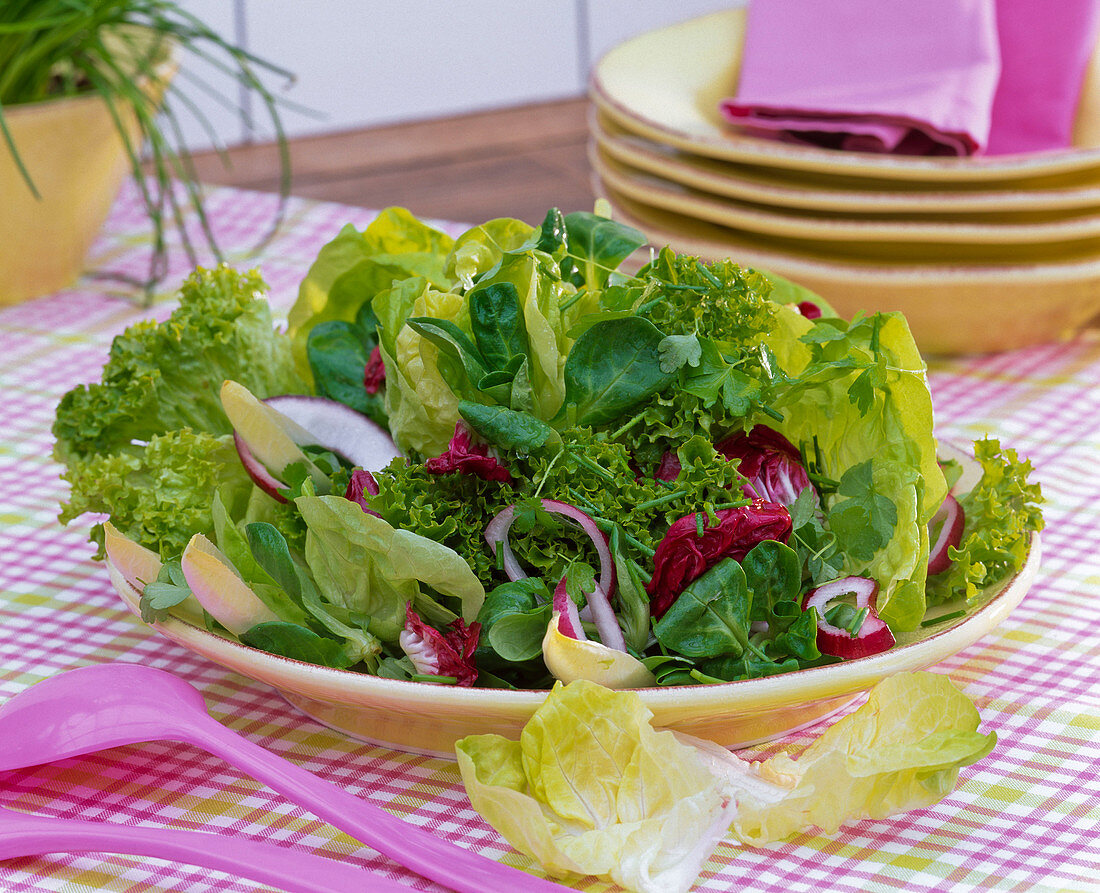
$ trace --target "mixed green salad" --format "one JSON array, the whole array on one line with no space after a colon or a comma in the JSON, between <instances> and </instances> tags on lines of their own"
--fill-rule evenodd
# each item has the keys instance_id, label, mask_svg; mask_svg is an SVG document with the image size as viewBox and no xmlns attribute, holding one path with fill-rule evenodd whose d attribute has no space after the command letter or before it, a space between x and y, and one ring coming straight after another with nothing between
<instances>
[{"instance_id":1,"label":"mixed green salad","mask_svg":"<svg viewBox=\"0 0 1100 893\"><path fill-rule=\"evenodd\" d=\"M150 559L127 573L151 622L198 600L207 623L275 654L391 678L477 686L541 688L580 677L615 687L712 683L773 675L878 652L925 621L929 606L965 602L1020 569L1042 520L1029 464L991 439L974 444L981 479L958 493L959 465L938 455L925 367L903 317L892 312L841 319L817 296L772 274L660 250L632 273L645 236L600 214L550 211L539 228L514 219L494 219L453 239L400 209L388 209L362 232L349 225L322 249L304 280L286 332L275 327L258 273L198 269L182 288L178 307L164 323L142 322L115 339L101 382L75 388L61 400L54 429L71 494L60 515L65 523L88 512L110 515L92 529L101 554L126 539Z\"/></svg>"}]
</instances>

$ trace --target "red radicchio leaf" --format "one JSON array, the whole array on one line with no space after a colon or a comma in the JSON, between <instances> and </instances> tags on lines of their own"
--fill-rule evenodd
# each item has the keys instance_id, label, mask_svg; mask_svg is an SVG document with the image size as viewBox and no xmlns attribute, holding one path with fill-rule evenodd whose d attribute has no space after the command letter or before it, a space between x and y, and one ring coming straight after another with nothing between
<instances>
[{"instance_id":1,"label":"red radicchio leaf","mask_svg":"<svg viewBox=\"0 0 1100 893\"><path fill-rule=\"evenodd\" d=\"M352 473L344 495L346 499L357 503L366 513L380 516L369 507L366 499L367 495L376 495L380 492L378 486L371 472L361 469L356 469Z\"/></svg>"},{"instance_id":2,"label":"red radicchio leaf","mask_svg":"<svg viewBox=\"0 0 1100 893\"><path fill-rule=\"evenodd\" d=\"M798 449L781 434L765 426L757 425L748 433L739 433L716 443L715 448L729 460L739 459L739 471L749 480L743 491L748 498L758 497L767 501L789 506L793 504L803 489L811 484Z\"/></svg>"},{"instance_id":3,"label":"red radicchio leaf","mask_svg":"<svg viewBox=\"0 0 1100 893\"><path fill-rule=\"evenodd\" d=\"M646 588L651 597L650 605L653 616L659 618L665 613L685 587L724 557L731 557L739 561L756 545L765 540L787 541L791 532L791 516L784 506L756 499L749 505L717 511L718 525L707 527L707 516L703 514L703 532L699 536L696 512L675 521L658 545L654 557L654 574Z\"/></svg>"},{"instance_id":4,"label":"red radicchio leaf","mask_svg":"<svg viewBox=\"0 0 1100 893\"><path fill-rule=\"evenodd\" d=\"M490 453L488 443L473 443L469 430L461 422L456 425L455 432L446 451L437 457L428 459L425 463L425 469L432 474L449 474L454 473L471 474L489 481L507 482L511 480L510 472Z\"/></svg>"},{"instance_id":5,"label":"red radicchio leaf","mask_svg":"<svg viewBox=\"0 0 1100 893\"><path fill-rule=\"evenodd\" d=\"M715 444L715 449L728 460L740 460L739 470L750 482L743 488L744 495L750 499L758 497L768 501L790 506L810 483L798 449L779 433L765 426L757 425L747 434L742 432L724 439ZM681 465L675 453L666 452L653 475L656 479L672 482L679 476Z\"/></svg>"},{"instance_id":6,"label":"red radicchio leaf","mask_svg":"<svg viewBox=\"0 0 1100 893\"><path fill-rule=\"evenodd\" d=\"M682 467L680 461L674 452L666 452L662 458L654 474L655 479L668 482L672 482L678 477Z\"/></svg>"},{"instance_id":7,"label":"red radicchio leaf","mask_svg":"<svg viewBox=\"0 0 1100 893\"><path fill-rule=\"evenodd\" d=\"M399 636L399 644L420 674L455 677L459 686L472 687L479 674L472 658L478 643L481 626L477 621L467 626L461 618L454 619L445 632L441 632L425 623L413 610L410 603L407 607L405 627Z\"/></svg>"},{"instance_id":8,"label":"red radicchio leaf","mask_svg":"<svg viewBox=\"0 0 1100 893\"><path fill-rule=\"evenodd\" d=\"M376 395L385 382L386 373L379 345L376 345L372 350L365 367L364 374L364 388L369 395Z\"/></svg>"},{"instance_id":9,"label":"red radicchio leaf","mask_svg":"<svg viewBox=\"0 0 1100 893\"><path fill-rule=\"evenodd\" d=\"M797 304L797 311L805 318L811 320L816 320L822 316L822 310L817 304L811 301L802 301Z\"/></svg>"}]
</instances>

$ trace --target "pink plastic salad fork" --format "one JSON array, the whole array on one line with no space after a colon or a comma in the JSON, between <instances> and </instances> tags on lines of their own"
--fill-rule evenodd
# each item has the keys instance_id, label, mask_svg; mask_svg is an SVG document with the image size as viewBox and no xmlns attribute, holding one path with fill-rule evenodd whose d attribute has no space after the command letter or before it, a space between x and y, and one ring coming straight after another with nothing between
<instances>
[{"instance_id":1,"label":"pink plastic salad fork","mask_svg":"<svg viewBox=\"0 0 1100 893\"><path fill-rule=\"evenodd\" d=\"M238 877L246 877L292 893L345 893L369 888L374 893L408 893L410 887L369 874L363 869L349 864L248 839L201 832L70 819L21 813L0 807L0 860L59 852L110 852L160 858L219 870Z\"/></svg>"},{"instance_id":2,"label":"pink plastic salad fork","mask_svg":"<svg viewBox=\"0 0 1100 893\"><path fill-rule=\"evenodd\" d=\"M410 824L258 746L210 717L200 692L168 672L129 663L113 663L80 668L41 681L0 706L4 734L0 735L0 770L24 768L127 744L166 740L190 744L216 755L334 826L414 872L461 893L552 893L561 893L562 886L492 860L433 836L430 832Z\"/></svg>"}]
</instances>

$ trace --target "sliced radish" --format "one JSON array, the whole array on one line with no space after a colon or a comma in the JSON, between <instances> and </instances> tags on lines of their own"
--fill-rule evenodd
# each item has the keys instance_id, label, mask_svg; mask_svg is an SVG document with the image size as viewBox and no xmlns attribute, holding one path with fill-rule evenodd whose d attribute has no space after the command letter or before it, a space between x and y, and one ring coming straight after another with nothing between
<instances>
[{"instance_id":1,"label":"sliced radish","mask_svg":"<svg viewBox=\"0 0 1100 893\"><path fill-rule=\"evenodd\" d=\"M282 503L288 501L279 492L287 486L273 476L261 462L254 455L239 433L234 432L234 443L243 466L248 474L256 485L267 494Z\"/></svg>"},{"instance_id":2,"label":"sliced radish","mask_svg":"<svg viewBox=\"0 0 1100 893\"><path fill-rule=\"evenodd\" d=\"M369 471L379 471L401 454L388 432L371 420L342 403L327 398L304 395L280 395L266 399L262 404L275 411L277 422L286 421L281 427L296 447L318 446L331 451L353 465ZM286 487L256 456L242 433L238 430L235 434L235 443L243 465L256 484L275 499L285 501L279 491Z\"/></svg>"},{"instance_id":3,"label":"sliced radish","mask_svg":"<svg viewBox=\"0 0 1100 893\"><path fill-rule=\"evenodd\" d=\"M931 539L938 527L938 534L930 549L927 573L933 575L941 573L949 568L952 561L948 553L950 548L957 548L962 539L965 523L965 513L956 498L949 494L929 523L929 535Z\"/></svg>"},{"instance_id":4,"label":"sliced radish","mask_svg":"<svg viewBox=\"0 0 1100 893\"><path fill-rule=\"evenodd\" d=\"M576 507L557 500L541 499L542 507L548 512L557 514L581 529L588 535L597 551L600 562L598 586L608 598L613 594L615 585L615 571L607 538L592 518ZM511 548L508 535L515 513L514 506L508 506L497 514L485 528L484 537L495 557L499 546L503 551L503 569L511 581L524 579L528 576L516 558Z\"/></svg>"},{"instance_id":5,"label":"sliced radish","mask_svg":"<svg viewBox=\"0 0 1100 893\"><path fill-rule=\"evenodd\" d=\"M822 585L808 592L803 603L803 609L816 608L818 617L817 646L821 653L848 659L862 657L886 651L895 644L895 639L887 624L878 617L875 606L878 590L878 583L870 578L849 576ZM829 623L824 617L829 603L848 594L854 595L856 609L867 609L867 614L857 634L853 636L849 631Z\"/></svg>"}]
</instances>

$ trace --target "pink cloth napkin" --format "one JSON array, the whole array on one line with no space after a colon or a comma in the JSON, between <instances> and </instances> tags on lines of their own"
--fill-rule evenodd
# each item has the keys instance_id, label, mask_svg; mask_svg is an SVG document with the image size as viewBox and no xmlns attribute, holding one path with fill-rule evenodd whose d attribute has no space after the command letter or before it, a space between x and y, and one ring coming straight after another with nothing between
<instances>
[{"instance_id":1,"label":"pink cloth napkin","mask_svg":"<svg viewBox=\"0 0 1100 893\"><path fill-rule=\"evenodd\" d=\"M1002 70L992 109L992 121L986 153L992 155L1041 151L1070 146L1083 79L1096 46L1100 23L1100 0L998 0L997 9L1002 62Z\"/></svg>"},{"instance_id":2,"label":"pink cloth napkin","mask_svg":"<svg viewBox=\"0 0 1100 893\"><path fill-rule=\"evenodd\" d=\"M756 0L750 3L740 81L736 98L723 102L722 109L729 119L750 131L842 149L910 154L971 154L984 148L989 135L992 103L1001 67L994 0Z\"/></svg>"}]
</instances>

